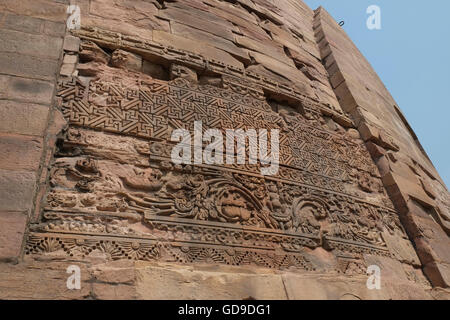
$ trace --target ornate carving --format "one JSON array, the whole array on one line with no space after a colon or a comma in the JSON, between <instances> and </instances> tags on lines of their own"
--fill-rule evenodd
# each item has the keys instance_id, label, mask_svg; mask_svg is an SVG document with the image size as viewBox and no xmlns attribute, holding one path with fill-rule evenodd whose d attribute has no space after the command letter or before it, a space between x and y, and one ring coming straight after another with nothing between
<instances>
[{"instance_id":1,"label":"ornate carving","mask_svg":"<svg viewBox=\"0 0 450 320\"><path fill-rule=\"evenodd\" d=\"M111 132L164 141L170 140L171 129L180 128L193 129L193 121L202 120L205 128L252 128L283 129L280 139L282 146L280 157L283 172L289 173L291 167L298 169L297 175L305 175L305 183L310 179L307 175L312 175L319 181L323 175L329 179L328 184L344 182L351 179L365 191L378 191L381 184L377 175L377 170L363 144L356 143L351 139L313 127L299 114L290 115L273 113L265 100L254 98L255 94L244 95L210 86L199 86L179 78L169 83L157 80L147 81L136 88L129 88L110 83L100 82L91 82L89 90L84 88L68 90L68 86L73 85L77 87L82 85L76 82L61 83L61 96L63 100L63 109L71 124ZM65 95L69 92L82 92L83 96ZM345 187L341 186L333 190L345 193ZM163 146L169 152L171 146ZM107 97L102 100L97 97ZM360 173L355 176L355 171Z\"/></svg>"},{"instance_id":2,"label":"ornate carving","mask_svg":"<svg viewBox=\"0 0 450 320\"><path fill-rule=\"evenodd\" d=\"M51 185L41 223L34 225L27 246L27 253L59 252L73 256L88 256L93 253L104 254L113 259L120 259L177 261L185 263L210 262L234 265L250 264L273 268L299 268L310 270L315 268L305 253L321 246L339 256L351 256L354 261L343 263L342 272L354 272L364 254L391 255L383 235L386 231L406 238L400 224L395 223L395 213L388 205L389 201L381 188L379 174L361 140L352 137L343 129L333 131L327 127L317 102L292 92L299 104L297 108L279 103L272 109L265 96L266 86L280 86L262 80L248 83L247 78L233 74L228 66L208 63L208 68L221 69L221 85L215 86L197 84L192 72L199 69L186 62L172 65L172 81L162 81L100 65L96 78L87 83L72 79L61 81L58 90L59 104L71 126L58 150L50 176ZM258 165L174 165L170 157L173 144L170 140L172 130L179 128L192 130L194 121L202 120L204 129L259 128L280 130L280 170L275 176L261 176ZM293 89L282 87L283 95ZM174 50L170 54L183 54Z\"/></svg>"},{"instance_id":3,"label":"ornate carving","mask_svg":"<svg viewBox=\"0 0 450 320\"><path fill-rule=\"evenodd\" d=\"M240 83L248 83L247 87L252 87L259 86L292 100L301 102L306 109L313 109L318 110L325 114L332 114L335 119L342 123L349 125L353 122L341 111L336 109L326 103L319 103L310 97L308 97L298 90L253 72L232 66L213 60L208 60L199 54L169 47L149 41L144 41L136 37L128 36L113 32L90 27L81 27L83 28L72 32L77 36L88 41L98 41L111 47L127 50L133 49L133 52L140 51L150 55L155 55L168 62L176 62L180 64L187 65L197 70L207 70L214 73L221 74L241 79Z\"/></svg>"},{"instance_id":4,"label":"ornate carving","mask_svg":"<svg viewBox=\"0 0 450 320\"><path fill-rule=\"evenodd\" d=\"M310 234L319 234L322 228L322 221L327 218L329 209L326 203L322 200L318 198L312 197L306 197L302 198L295 199L292 206L293 220L292 226L295 231Z\"/></svg>"},{"instance_id":5,"label":"ornate carving","mask_svg":"<svg viewBox=\"0 0 450 320\"><path fill-rule=\"evenodd\" d=\"M151 241L117 240L110 238L91 237L87 238L84 237L72 238L60 235L48 235L44 237L37 234L31 234L28 240L25 254L29 254L62 252L73 257L86 257L95 254L103 254L112 260L118 260L122 259L152 261L153 260L176 261L182 263L218 263L236 266L243 265L254 265L262 267L279 269L294 268L313 271L314 267L305 257L299 254L267 252L259 250L255 250L232 248L217 248L190 246L178 246L166 243Z\"/></svg>"}]
</instances>

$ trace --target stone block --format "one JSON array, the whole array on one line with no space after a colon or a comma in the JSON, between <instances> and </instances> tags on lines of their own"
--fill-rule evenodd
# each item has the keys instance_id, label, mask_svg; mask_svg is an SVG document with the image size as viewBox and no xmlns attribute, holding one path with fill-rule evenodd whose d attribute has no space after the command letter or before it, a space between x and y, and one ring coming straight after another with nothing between
<instances>
[{"instance_id":1,"label":"stone block","mask_svg":"<svg viewBox=\"0 0 450 320\"><path fill-rule=\"evenodd\" d=\"M416 266L421 266L419 258L416 252L409 239L403 238L386 230L384 230L382 234L384 240L391 253L394 258L401 262L407 263Z\"/></svg>"},{"instance_id":2,"label":"stone block","mask_svg":"<svg viewBox=\"0 0 450 320\"><path fill-rule=\"evenodd\" d=\"M380 146L370 141L369 140L366 144L367 149L371 155L374 159L377 159L383 156L386 152L386 150Z\"/></svg>"},{"instance_id":3,"label":"stone block","mask_svg":"<svg viewBox=\"0 0 450 320\"><path fill-rule=\"evenodd\" d=\"M295 67L294 61L287 56L284 51L282 47L277 46L272 42L266 42L256 41L250 38L246 37L236 36L236 42L241 46L268 56L274 59L279 63L283 63L291 67Z\"/></svg>"},{"instance_id":4,"label":"stone block","mask_svg":"<svg viewBox=\"0 0 450 320\"><path fill-rule=\"evenodd\" d=\"M102 63L106 64L110 61L110 56L101 48L96 44L94 42L88 41L81 42L79 57L82 62L89 62L93 61Z\"/></svg>"},{"instance_id":5,"label":"stone block","mask_svg":"<svg viewBox=\"0 0 450 320\"><path fill-rule=\"evenodd\" d=\"M2 73L17 76L36 79L47 80L54 80L59 64L57 60L51 60L43 58L27 56L20 53L10 53L0 52L0 68Z\"/></svg>"},{"instance_id":6,"label":"stone block","mask_svg":"<svg viewBox=\"0 0 450 320\"><path fill-rule=\"evenodd\" d=\"M161 264L155 265L140 263L137 266L137 291L139 299L154 299L175 300L179 299L214 300L239 300L252 298L257 300L274 299L287 299L281 276L271 273L259 273L254 267L252 270L243 268L228 268L215 265L209 265L194 267L183 265L165 265Z\"/></svg>"},{"instance_id":7,"label":"stone block","mask_svg":"<svg viewBox=\"0 0 450 320\"><path fill-rule=\"evenodd\" d=\"M62 3L57 1L49 0L33 0L11 1L0 1L0 12L9 12L13 13L17 15L21 15L57 22L65 22L67 18L67 14L66 11L67 7L67 3Z\"/></svg>"},{"instance_id":8,"label":"stone block","mask_svg":"<svg viewBox=\"0 0 450 320\"><path fill-rule=\"evenodd\" d=\"M379 139L380 129L366 122L362 122L359 126L358 129L364 141L372 141L376 143Z\"/></svg>"},{"instance_id":9,"label":"stone block","mask_svg":"<svg viewBox=\"0 0 450 320\"><path fill-rule=\"evenodd\" d=\"M292 67L286 64L281 63L277 60L266 55L255 52L251 52L250 54L255 60L255 61L263 66L267 69L277 74L282 74L284 78L289 79L298 89L302 90L302 94L307 95L305 96L315 97L315 93L311 87L311 83L309 79L301 72L295 67Z\"/></svg>"},{"instance_id":10,"label":"stone block","mask_svg":"<svg viewBox=\"0 0 450 320\"><path fill-rule=\"evenodd\" d=\"M140 72L142 68L142 58L141 56L122 50L118 49L113 52L111 59L111 65L118 68L121 68Z\"/></svg>"},{"instance_id":11,"label":"stone block","mask_svg":"<svg viewBox=\"0 0 450 320\"><path fill-rule=\"evenodd\" d=\"M95 77L99 73L100 67L101 64L98 62L92 61L90 62L77 64L77 70L80 76L87 77Z\"/></svg>"},{"instance_id":12,"label":"stone block","mask_svg":"<svg viewBox=\"0 0 450 320\"><path fill-rule=\"evenodd\" d=\"M21 134L25 135L42 136L47 125L47 120L49 111L49 107L28 103L22 103L5 100L0 100L0 131L6 133Z\"/></svg>"},{"instance_id":13,"label":"stone block","mask_svg":"<svg viewBox=\"0 0 450 320\"><path fill-rule=\"evenodd\" d=\"M356 277L324 275L308 276L291 273L287 273L282 275L283 280L289 300L379 300L390 299L389 293L386 289L382 290L369 290L366 285L367 277L363 276Z\"/></svg>"},{"instance_id":14,"label":"stone block","mask_svg":"<svg viewBox=\"0 0 450 320\"><path fill-rule=\"evenodd\" d=\"M0 29L0 52L6 52L51 59L58 60L61 54L61 50L63 41L62 38L41 34L32 34L21 32L4 29Z\"/></svg>"},{"instance_id":15,"label":"stone block","mask_svg":"<svg viewBox=\"0 0 450 320\"><path fill-rule=\"evenodd\" d=\"M71 35L66 35L64 39L63 49L66 51L71 52L79 52L80 44L80 39Z\"/></svg>"},{"instance_id":16,"label":"stone block","mask_svg":"<svg viewBox=\"0 0 450 320\"><path fill-rule=\"evenodd\" d=\"M21 253L22 244L27 222L27 215L23 212L8 212L0 211L0 262L4 261L9 262L15 262L19 257Z\"/></svg>"},{"instance_id":17,"label":"stone block","mask_svg":"<svg viewBox=\"0 0 450 320\"><path fill-rule=\"evenodd\" d=\"M63 60L63 64L77 64L78 62L78 55L65 54Z\"/></svg>"},{"instance_id":18,"label":"stone block","mask_svg":"<svg viewBox=\"0 0 450 320\"><path fill-rule=\"evenodd\" d=\"M236 28L229 22L227 27L217 22L217 20L222 20L219 16L215 20L210 20L204 17L202 18L197 16L194 20L192 17L197 12L199 11L192 7L190 10L184 10L176 8L168 8L164 10L160 10L157 16L166 20L171 20L185 24L189 26L212 34L225 39L232 41L234 40L234 35L231 31ZM211 42L209 45L213 45Z\"/></svg>"},{"instance_id":19,"label":"stone block","mask_svg":"<svg viewBox=\"0 0 450 320\"><path fill-rule=\"evenodd\" d=\"M405 177L397 174L392 171L386 175L382 179L385 186L396 185L403 194L411 196L432 207L435 205L433 199L428 196L423 189L421 184L419 180L416 176L412 175ZM392 161L391 164L392 167Z\"/></svg>"},{"instance_id":20,"label":"stone block","mask_svg":"<svg viewBox=\"0 0 450 320\"><path fill-rule=\"evenodd\" d=\"M59 37L63 37L65 35L66 31L66 23L61 23L49 21L44 21L43 24L43 31L45 34Z\"/></svg>"},{"instance_id":21,"label":"stone block","mask_svg":"<svg viewBox=\"0 0 450 320\"><path fill-rule=\"evenodd\" d=\"M334 91L339 102L344 111L351 113L357 106L358 105L355 99L349 90L345 82L342 82Z\"/></svg>"},{"instance_id":22,"label":"stone block","mask_svg":"<svg viewBox=\"0 0 450 320\"><path fill-rule=\"evenodd\" d=\"M213 47L207 44L203 45L199 45L199 43L191 40L162 31L154 30L153 33L153 40L158 43L169 46L179 49L184 50L202 55L207 59L212 59L226 64L234 67L243 69L244 65L239 61L233 57L228 53L222 50Z\"/></svg>"},{"instance_id":23,"label":"stone block","mask_svg":"<svg viewBox=\"0 0 450 320\"><path fill-rule=\"evenodd\" d=\"M381 177L383 177L388 174L390 173L390 163L387 157L386 156L382 156L376 160L376 164L377 166Z\"/></svg>"},{"instance_id":24,"label":"stone block","mask_svg":"<svg viewBox=\"0 0 450 320\"><path fill-rule=\"evenodd\" d=\"M380 273L381 287L389 287L392 283L397 282L406 283L409 281L401 263L394 259L388 257L384 257L372 255L364 255L364 261L367 266L374 265L380 267Z\"/></svg>"},{"instance_id":25,"label":"stone block","mask_svg":"<svg viewBox=\"0 0 450 320\"><path fill-rule=\"evenodd\" d=\"M36 171L39 167L42 154L43 144L42 138L29 136L5 134L0 134L0 169L5 169L17 171L23 170L30 171Z\"/></svg>"},{"instance_id":26,"label":"stone block","mask_svg":"<svg viewBox=\"0 0 450 320\"><path fill-rule=\"evenodd\" d=\"M44 20L31 17L24 15L18 15L10 13L5 13L4 18L3 16L4 22L3 20L2 26L6 29L14 30L23 32L28 33L38 33Z\"/></svg>"},{"instance_id":27,"label":"stone block","mask_svg":"<svg viewBox=\"0 0 450 320\"><path fill-rule=\"evenodd\" d=\"M438 287L446 288L450 287L450 266L449 264L437 263L433 263L427 264L424 268L424 272L430 280L432 282L433 286Z\"/></svg>"},{"instance_id":28,"label":"stone block","mask_svg":"<svg viewBox=\"0 0 450 320\"><path fill-rule=\"evenodd\" d=\"M0 92L0 99L4 99L27 102L41 104L50 105L52 102L54 91L54 83L47 81L35 80L3 75L0 75L0 87L5 89Z\"/></svg>"},{"instance_id":29,"label":"stone block","mask_svg":"<svg viewBox=\"0 0 450 320\"><path fill-rule=\"evenodd\" d=\"M171 64L170 69L170 79L183 78L188 80L192 82L197 82L198 78L196 71L182 65L176 64Z\"/></svg>"},{"instance_id":30,"label":"stone block","mask_svg":"<svg viewBox=\"0 0 450 320\"><path fill-rule=\"evenodd\" d=\"M417 253L424 265L432 262L441 262L450 264L450 252L448 249L450 245L450 239L438 224L436 215L437 213L433 207L427 208L413 199L408 202L408 206L410 213L405 221L405 227L410 230L410 235L415 241Z\"/></svg>"},{"instance_id":31,"label":"stone block","mask_svg":"<svg viewBox=\"0 0 450 320\"><path fill-rule=\"evenodd\" d=\"M73 64L68 64L66 63L62 65L60 71L60 75L64 76L69 77L73 75L75 71L75 65Z\"/></svg>"},{"instance_id":32,"label":"stone block","mask_svg":"<svg viewBox=\"0 0 450 320\"><path fill-rule=\"evenodd\" d=\"M344 75L339 71L336 71L330 78L330 82L333 88L337 88L340 85L345 81Z\"/></svg>"},{"instance_id":33,"label":"stone block","mask_svg":"<svg viewBox=\"0 0 450 320\"><path fill-rule=\"evenodd\" d=\"M207 32L192 28L183 24L173 22L171 25L173 34L197 41L207 43L212 46L227 52L237 58L241 61L246 64L250 64L251 61L249 56L247 50L244 49L237 46L231 41Z\"/></svg>"},{"instance_id":34,"label":"stone block","mask_svg":"<svg viewBox=\"0 0 450 320\"><path fill-rule=\"evenodd\" d=\"M53 261L49 258L43 257L39 260L24 259L26 260L18 265L0 264L0 299L11 300L24 299L22 300L34 299L57 300L86 299L90 298L91 290L90 275L86 266L79 261L75 261L68 260L63 262ZM81 276L81 290L69 290L67 287L67 281L70 276L67 272L67 268L72 265L76 265L80 268Z\"/></svg>"},{"instance_id":35,"label":"stone block","mask_svg":"<svg viewBox=\"0 0 450 320\"><path fill-rule=\"evenodd\" d=\"M170 33L170 28L169 21L157 18L159 2L155 1L140 0L128 1L122 1L118 2L113 6L109 0L98 0L90 2L84 11L89 12L90 16L84 15L83 24L87 26L96 26L102 29L118 32L128 35L138 36L142 38L151 40L152 30L162 30Z\"/></svg>"},{"instance_id":36,"label":"stone block","mask_svg":"<svg viewBox=\"0 0 450 320\"><path fill-rule=\"evenodd\" d=\"M136 289L133 285L120 284L112 285L108 283L92 283L92 294L95 299L104 300L131 300L136 299Z\"/></svg>"},{"instance_id":37,"label":"stone block","mask_svg":"<svg viewBox=\"0 0 450 320\"><path fill-rule=\"evenodd\" d=\"M120 260L94 266L91 271L93 276L96 281L104 283L117 284L124 284L133 285L136 279L136 273L134 267L134 262L127 260Z\"/></svg>"},{"instance_id":38,"label":"stone block","mask_svg":"<svg viewBox=\"0 0 450 320\"><path fill-rule=\"evenodd\" d=\"M0 168L0 211L28 212L32 207L32 202L35 188L36 176L34 172L2 170Z\"/></svg>"}]
</instances>

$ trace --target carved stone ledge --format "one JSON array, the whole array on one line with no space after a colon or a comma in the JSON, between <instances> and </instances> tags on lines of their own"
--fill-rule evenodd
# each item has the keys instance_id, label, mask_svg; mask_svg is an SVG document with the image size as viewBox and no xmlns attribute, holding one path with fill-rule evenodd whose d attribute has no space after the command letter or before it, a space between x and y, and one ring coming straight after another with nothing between
<instances>
[{"instance_id":1,"label":"carved stone ledge","mask_svg":"<svg viewBox=\"0 0 450 320\"><path fill-rule=\"evenodd\" d=\"M258 74L217 61L213 60L209 60L200 55L171 47L169 47L135 37L123 35L119 33L107 31L91 27L84 27L80 30L73 30L72 33L82 39L91 41L112 49L124 49L138 54L152 61L156 61L175 62L188 65L188 66L201 71L207 70L214 73L235 76L239 78L250 87L258 85L269 91L276 95L281 95L288 99L292 99L298 101L308 109L317 110L326 115L330 115L339 123L345 127L352 127L353 123L351 119L341 112L333 109L328 105L321 103L310 97L308 97L293 88L264 77Z\"/></svg>"},{"instance_id":2,"label":"carved stone ledge","mask_svg":"<svg viewBox=\"0 0 450 320\"><path fill-rule=\"evenodd\" d=\"M197 263L217 263L235 266L246 265L254 265L274 269L284 269L291 268L314 271L314 267L309 260L300 254L285 253L273 251L213 246L164 242L148 240L111 237L74 235L60 234L43 234L33 233L29 235L24 254L30 255L47 253L62 254L72 257L84 258L95 255L106 255L108 259L113 260L129 259L129 260L178 262L186 264Z\"/></svg>"}]
</instances>

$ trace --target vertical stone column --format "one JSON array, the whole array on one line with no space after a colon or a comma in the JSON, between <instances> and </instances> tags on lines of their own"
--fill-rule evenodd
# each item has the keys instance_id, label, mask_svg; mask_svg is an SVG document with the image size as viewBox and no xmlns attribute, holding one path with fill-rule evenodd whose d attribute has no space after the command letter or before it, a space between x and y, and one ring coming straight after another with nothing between
<instances>
[{"instance_id":1,"label":"vertical stone column","mask_svg":"<svg viewBox=\"0 0 450 320\"><path fill-rule=\"evenodd\" d=\"M425 274L434 286L443 287L450 287L450 242L449 233L450 229L449 194L444 184L397 105L371 66L343 30L323 8L318 8L315 13L314 30L321 52L323 62L329 74L332 86L343 109L353 117L359 131L380 171L384 185L397 210L400 214L400 218L414 244Z\"/></svg>"},{"instance_id":2,"label":"vertical stone column","mask_svg":"<svg viewBox=\"0 0 450 320\"><path fill-rule=\"evenodd\" d=\"M26 233L27 223L33 216L39 191L46 178L46 164L51 157L55 131L53 125L60 122L53 111L56 82L60 67L60 63L66 28L66 9L69 1L55 0L25 0L23 1L0 1L0 206L0 262L16 262L20 257L24 234Z\"/></svg>"}]
</instances>

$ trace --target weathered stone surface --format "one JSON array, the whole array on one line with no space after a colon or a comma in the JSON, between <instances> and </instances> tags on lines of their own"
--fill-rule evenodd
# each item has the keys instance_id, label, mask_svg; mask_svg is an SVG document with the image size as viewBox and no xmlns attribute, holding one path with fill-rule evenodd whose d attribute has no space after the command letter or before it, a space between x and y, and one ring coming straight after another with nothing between
<instances>
[{"instance_id":1,"label":"weathered stone surface","mask_svg":"<svg viewBox=\"0 0 450 320\"><path fill-rule=\"evenodd\" d=\"M8 0L2 0L0 3L0 11L28 17L38 18L51 21L58 22L65 22L67 17L66 10L68 6L64 3L51 0L25 0L18 2L12 2Z\"/></svg>"},{"instance_id":2,"label":"weathered stone surface","mask_svg":"<svg viewBox=\"0 0 450 320\"><path fill-rule=\"evenodd\" d=\"M125 0L115 1L113 5L109 0L95 0L81 7L81 13L83 17L83 22L86 26L99 27L107 30L120 32L123 34L137 36L144 39L152 40L152 30L161 30L166 32L170 32L170 26L169 21L158 18L157 15L159 11L157 1L149 1L143 0L129 1Z\"/></svg>"},{"instance_id":3,"label":"weathered stone surface","mask_svg":"<svg viewBox=\"0 0 450 320\"><path fill-rule=\"evenodd\" d=\"M170 67L170 79L182 78L187 80L191 82L197 82L198 78L198 77L197 73L193 70L187 67L180 65L176 64L172 64Z\"/></svg>"},{"instance_id":4,"label":"weathered stone surface","mask_svg":"<svg viewBox=\"0 0 450 320\"><path fill-rule=\"evenodd\" d=\"M136 71L141 71L142 67L142 57L122 50L115 50L112 54L111 61L111 65L118 68L122 68L131 70Z\"/></svg>"},{"instance_id":5,"label":"weathered stone surface","mask_svg":"<svg viewBox=\"0 0 450 320\"><path fill-rule=\"evenodd\" d=\"M112 284L128 284L130 285L134 283L136 279L136 274L134 267L134 262L127 260L119 260L111 263L107 263L96 265L91 270L93 276L97 282L101 282L105 284L109 283Z\"/></svg>"},{"instance_id":6,"label":"weathered stone surface","mask_svg":"<svg viewBox=\"0 0 450 320\"><path fill-rule=\"evenodd\" d=\"M0 127L1 131L6 133L21 134L37 136L42 136L46 127L49 108L44 106L28 103L22 103L5 100L0 100Z\"/></svg>"},{"instance_id":7,"label":"weathered stone surface","mask_svg":"<svg viewBox=\"0 0 450 320\"><path fill-rule=\"evenodd\" d=\"M206 58L213 59L238 68L243 68L243 64L233 57L228 53L222 50L213 47L205 43L194 42L183 37L174 35L168 33L163 31L153 31L153 40L158 43L179 49L197 53L202 55Z\"/></svg>"},{"instance_id":8,"label":"weathered stone surface","mask_svg":"<svg viewBox=\"0 0 450 320\"><path fill-rule=\"evenodd\" d=\"M267 42L256 41L251 39L247 37L236 36L236 42L241 46L268 56L274 59L279 63L283 63L291 67L294 67L294 62L288 57L286 55L282 47L275 46L273 43Z\"/></svg>"},{"instance_id":9,"label":"weathered stone surface","mask_svg":"<svg viewBox=\"0 0 450 320\"><path fill-rule=\"evenodd\" d=\"M58 37L53 37L45 35L37 35L21 32L2 29L0 32L0 52L5 52L32 56L37 57L57 60L60 56L61 47L62 43L62 39Z\"/></svg>"},{"instance_id":10,"label":"weathered stone surface","mask_svg":"<svg viewBox=\"0 0 450 320\"><path fill-rule=\"evenodd\" d=\"M89 62L80 64L77 66L77 70L79 75L85 77L95 77L98 73L98 66L101 64L98 62L93 61Z\"/></svg>"},{"instance_id":11,"label":"weathered stone surface","mask_svg":"<svg viewBox=\"0 0 450 320\"><path fill-rule=\"evenodd\" d=\"M61 262L48 260L46 261L27 261L18 265L0 264L0 299L14 300L21 299L65 300L70 299L85 299L90 297L91 291L91 285L88 281L90 277L85 264L78 261L69 261ZM67 287L67 281L70 274L67 273L67 268L71 265L77 265L81 270L81 290L69 290Z\"/></svg>"},{"instance_id":12,"label":"weathered stone surface","mask_svg":"<svg viewBox=\"0 0 450 320\"><path fill-rule=\"evenodd\" d=\"M311 277L307 277L289 273L282 275L285 284L288 297L293 300L362 300L389 299L389 296L382 292L376 290L372 291L367 290L366 284L364 278L357 279L351 278L341 278L334 276Z\"/></svg>"},{"instance_id":13,"label":"weathered stone surface","mask_svg":"<svg viewBox=\"0 0 450 320\"><path fill-rule=\"evenodd\" d=\"M405 223L405 227L415 228L413 229L418 231L411 234L415 239L418 254L423 264L427 264L433 261L449 263L450 261L450 254L448 250L448 246L450 242L445 232L440 228L436 226L435 219L429 210L428 213L424 208L419 205L413 205L410 201L409 206L410 212Z\"/></svg>"},{"instance_id":14,"label":"weathered stone surface","mask_svg":"<svg viewBox=\"0 0 450 320\"><path fill-rule=\"evenodd\" d=\"M121 284L114 285L110 284L98 283L93 283L93 290L92 295L95 299L104 300L132 300L137 298L136 293L136 289L134 286Z\"/></svg>"},{"instance_id":15,"label":"weathered stone surface","mask_svg":"<svg viewBox=\"0 0 450 320\"><path fill-rule=\"evenodd\" d=\"M424 269L424 272L434 285L438 287L446 288L450 287L450 265L442 263L433 262L431 263L426 265Z\"/></svg>"},{"instance_id":16,"label":"weathered stone surface","mask_svg":"<svg viewBox=\"0 0 450 320\"><path fill-rule=\"evenodd\" d=\"M199 11L194 9L186 10L175 8L169 8L162 10L160 10L157 16L168 20L172 20L178 22L188 25L196 29L202 30L222 38L232 41L234 40L234 36L231 30L235 29L231 23L227 23L226 22L227 26L222 25L219 23L217 23L218 18L214 21L213 21L199 17L198 16ZM194 12L197 12L197 16L195 19L192 19L192 15L196 15Z\"/></svg>"},{"instance_id":17,"label":"weathered stone surface","mask_svg":"<svg viewBox=\"0 0 450 320\"><path fill-rule=\"evenodd\" d=\"M0 214L0 266L2 262L16 262L20 256L22 252L22 246L27 220L27 215L22 212L5 212L1 211ZM0 280L0 289L4 284ZM2 295L0 292L0 296Z\"/></svg>"},{"instance_id":18,"label":"weathered stone surface","mask_svg":"<svg viewBox=\"0 0 450 320\"><path fill-rule=\"evenodd\" d=\"M41 138L20 135L0 134L0 169L12 170L17 171L23 170L32 171L36 171L39 167L42 150L43 146L43 142Z\"/></svg>"},{"instance_id":19,"label":"weathered stone surface","mask_svg":"<svg viewBox=\"0 0 450 320\"><path fill-rule=\"evenodd\" d=\"M354 116L362 137L368 144L369 151L374 158L380 158L377 162L385 186L398 211L402 214L407 232L414 239L418 255L423 265L430 265L424 271L435 286L449 286L445 279L449 276L446 267L438 267L441 258L447 260L447 254L442 250L449 247L448 236L441 228L447 231L446 224L437 209L441 200L436 201L436 194L430 191L431 181L436 181L436 188L444 195L441 199L448 204L448 191L417 140L416 136L387 90L370 65L362 56L353 43L325 10L321 8L316 11L315 35L320 42L319 47L326 66L331 76L331 81L342 108ZM392 150L388 157L384 157L382 148ZM407 205L410 197L416 206ZM421 172L420 168L426 168L427 173Z\"/></svg>"},{"instance_id":20,"label":"weathered stone surface","mask_svg":"<svg viewBox=\"0 0 450 320\"><path fill-rule=\"evenodd\" d=\"M154 78L164 80L169 80L169 73L163 66L147 61L144 60L143 63L142 68L142 72L151 76Z\"/></svg>"},{"instance_id":21,"label":"weathered stone surface","mask_svg":"<svg viewBox=\"0 0 450 320\"><path fill-rule=\"evenodd\" d=\"M36 177L34 173L25 171L0 170L0 211L18 211L23 212L31 209Z\"/></svg>"},{"instance_id":22,"label":"weathered stone surface","mask_svg":"<svg viewBox=\"0 0 450 320\"><path fill-rule=\"evenodd\" d=\"M48 21L44 20L43 23L43 33L53 36L61 37L65 35L66 29L66 23Z\"/></svg>"},{"instance_id":23,"label":"weathered stone surface","mask_svg":"<svg viewBox=\"0 0 450 320\"><path fill-rule=\"evenodd\" d=\"M214 47L222 50L227 52L246 64L250 64L250 58L247 51L237 46L231 41L207 32L200 30L195 29L185 25L177 23L171 23L171 29L173 34L197 41L205 43L211 43Z\"/></svg>"},{"instance_id":24,"label":"weathered stone surface","mask_svg":"<svg viewBox=\"0 0 450 320\"><path fill-rule=\"evenodd\" d=\"M77 55L65 54L63 60L63 64L72 64L74 65L78 63L78 57Z\"/></svg>"},{"instance_id":25,"label":"weathered stone surface","mask_svg":"<svg viewBox=\"0 0 450 320\"><path fill-rule=\"evenodd\" d=\"M46 80L52 80L55 76L56 71L57 73L58 61L54 60L49 60L41 58L26 56L21 54L11 53L0 53L0 68L3 73L16 76Z\"/></svg>"},{"instance_id":26,"label":"weathered stone surface","mask_svg":"<svg viewBox=\"0 0 450 320\"><path fill-rule=\"evenodd\" d=\"M10 13L3 13L4 24L3 26L8 29L13 30L29 33L35 33L40 31L42 23L44 22L44 20L31 17L24 15L18 15Z\"/></svg>"},{"instance_id":27,"label":"weathered stone surface","mask_svg":"<svg viewBox=\"0 0 450 320\"><path fill-rule=\"evenodd\" d=\"M253 299L262 300L273 299L278 300L287 299L281 275L261 273L249 270L218 268L214 266L196 267L165 265L146 265L142 263L137 266L137 292L140 299L157 299L174 300L183 299L232 300Z\"/></svg>"},{"instance_id":28,"label":"weathered stone surface","mask_svg":"<svg viewBox=\"0 0 450 320\"><path fill-rule=\"evenodd\" d=\"M23 78L3 75L0 75L0 84L5 91L0 91L0 99L14 100L18 101L48 105L50 105L53 98L54 88L55 87L53 83L47 81L27 79Z\"/></svg>"},{"instance_id":29,"label":"weathered stone surface","mask_svg":"<svg viewBox=\"0 0 450 320\"><path fill-rule=\"evenodd\" d=\"M450 290L446 289L439 288L435 288L430 292L430 296L431 294L435 300L450 300Z\"/></svg>"},{"instance_id":30,"label":"weathered stone surface","mask_svg":"<svg viewBox=\"0 0 450 320\"><path fill-rule=\"evenodd\" d=\"M2 26L0 33L0 116L0 145L2 152L0 160L0 262L19 263L23 253L23 244L31 211L35 206L34 201L40 173L40 166L46 142L45 133L48 123L48 114L53 100L56 78L59 71L59 60L62 55L63 36L65 32L66 12L67 6L59 2L42 0L32 1L27 0L19 2L0 1L0 18ZM15 297L28 298L33 297L26 292L29 288L24 276L19 274L11 275L0 267L3 276L7 277L0 280L0 298L14 298L15 294L9 285L14 283L23 294L19 294ZM43 279L37 276L35 284ZM17 283L18 279L23 280L22 284Z\"/></svg>"},{"instance_id":31,"label":"weathered stone surface","mask_svg":"<svg viewBox=\"0 0 450 320\"><path fill-rule=\"evenodd\" d=\"M64 39L63 49L66 51L71 52L78 52L80 47L80 39L76 37L70 35L66 35Z\"/></svg>"},{"instance_id":32,"label":"weathered stone surface","mask_svg":"<svg viewBox=\"0 0 450 320\"><path fill-rule=\"evenodd\" d=\"M106 63L105 64L109 62L111 57L95 43L90 41L83 41L81 44L81 49L79 54L79 58L84 62L88 62L93 61L102 63Z\"/></svg>"},{"instance_id":33,"label":"weathered stone surface","mask_svg":"<svg viewBox=\"0 0 450 320\"><path fill-rule=\"evenodd\" d=\"M73 64L63 64L61 67L60 71L60 75L62 76L69 77L73 75L74 75L75 71L75 65Z\"/></svg>"},{"instance_id":34,"label":"weathered stone surface","mask_svg":"<svg viewBox=\"0 0 450 320\"><path fill-rule=\"evenodd\" d=\"M285 64L281 64L276 60L272 58L265 55L254 52L249 53L255 60L269 70L289 80L297 87L302 89L302 93L308 96L313 97L315 96L313 92L311 87L310 82L306 76L294 67L289 66Z\"/></svg>"}]
</instances>

